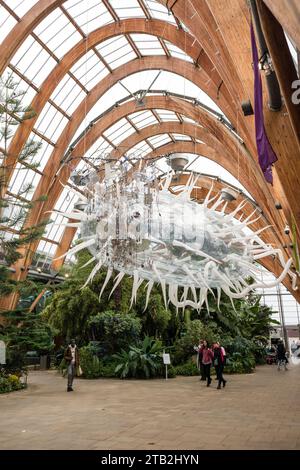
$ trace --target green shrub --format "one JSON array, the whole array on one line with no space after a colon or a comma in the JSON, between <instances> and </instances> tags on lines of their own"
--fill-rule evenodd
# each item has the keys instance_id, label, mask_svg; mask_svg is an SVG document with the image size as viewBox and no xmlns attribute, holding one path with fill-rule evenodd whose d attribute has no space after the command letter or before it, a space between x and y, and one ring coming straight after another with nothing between
<instances>
[{"instance_id":1,"label":"green shrub","mask_svg":"<svg viewBox=\"0 0 300 470\"><path fill-rule=\"evenodd\" d=\"M24 388L24 385L22 384L17 376L15 376L11 375L7 377L5 376L0 376L0 394L3 393L7 393L18 390Z\"/></svg>"},{"instance_id":2,"label":"green shrub","mask_svg":"<svg viewBox=\"0 0 300 470\"><path fill-rule=\"evenodd\" d=\"M224 370L225 373L238 373L236 374L248 373L252 372L255 367L255 358L253 354L249 354L248 356L244 356L244 355L238 352L234 352L227 360L227 363Z\"/></svg>"},{"instance_id":3,"label":"green shrub","mask_svg":"<svg viewBox=\"0 0 300 470\"><path fill-rule=\"evenodd\" d=\"M174 369L174 371L176 375L189 376L194 376L199 375L199 370L196 364L191 360L190 360L184 364L175 366Z\"/></svg>"},{"instance_id":4,"label":"green shrub","mask_svg":"<svg viewBox=\"0 0 300 470\"><path fill-rule=\"evenodd\" d=\"M139 346L130 346L129 351L122 350L121 353L112 356L119 362L115 370L116 375L122 378L144 378L148 379L152 377L159 376L162 366L162 355L163 349L162 342L146 336L143 341Z\"/></svg>"},{"instance_id":5,"label":"green shrub","mask_svg":"<svg viewBox=\"0 0 300 470\"><path fill-rule=\"evenodd\" d=\"M88 323L92 331L95 338L101 339L101 344L104 354L112 354L118 352L123 348L127 348L129 344L134 344L138 341L141 330L141 323L140 319L129 313L118 313L110 310L99 313L90 319Z\"/></svg>"},{"instance_id":6,"label":"green shrub","mask_svg":"<svg viewBox=\"0 0 300 470\"><path fill-rule=\"evenodd\" d=\"M101 364L99 358L93 354L87 346L84 346L86 347L81 348L79 354L80 352L80 365L82 370L83 376L84 377L90 379L97 378L101 376L100 370L101 368Z\"/></svg>"}]
</instances>

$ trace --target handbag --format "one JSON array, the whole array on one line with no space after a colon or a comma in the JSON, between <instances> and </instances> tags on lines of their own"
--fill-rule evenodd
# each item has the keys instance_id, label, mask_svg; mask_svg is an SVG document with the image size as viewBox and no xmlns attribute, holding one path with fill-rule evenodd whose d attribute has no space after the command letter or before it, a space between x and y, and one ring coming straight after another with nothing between
<instances>
[{"instance_id":1,"label":"handbag","mask_svg":"<svg viewBox=\"0 0 300 470\"><path fill-rule=\"evenodd\" d=\"M83 372L80 365L77 367L76 375L79 377L83 375Z\"/></svg>"}]
</instances>

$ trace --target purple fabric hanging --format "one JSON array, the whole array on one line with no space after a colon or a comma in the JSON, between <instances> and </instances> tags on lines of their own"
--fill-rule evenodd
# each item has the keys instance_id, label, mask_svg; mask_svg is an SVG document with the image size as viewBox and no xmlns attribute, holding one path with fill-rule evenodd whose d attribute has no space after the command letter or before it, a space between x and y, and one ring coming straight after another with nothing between
<instances>
[{"instance_id":1,"label":"purple fabric hanging","mask_svg":"<svg viewBox=\"0 0 300 470\"><path fill-rule=\"evenodd\" d=\"M259 163L267 182L272 184L273 180L272 171L272 164L277 161L277 157L267 137L264 125L263 106L262 83L259 68L259 63L254 31L252 23L251 24L251 35L252 53L254 72L254 104L255 124L256 140Z\"/></svg>"}]
</instances>

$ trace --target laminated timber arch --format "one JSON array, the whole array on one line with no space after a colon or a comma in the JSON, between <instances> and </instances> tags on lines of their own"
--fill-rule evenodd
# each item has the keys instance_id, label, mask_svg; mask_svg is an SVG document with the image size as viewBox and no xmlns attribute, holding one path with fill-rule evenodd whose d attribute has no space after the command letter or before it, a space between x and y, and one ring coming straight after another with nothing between
<instances>
[{"instance_id":1,"label":"laminated timber arch","mask_svg":"<svg viewBox=\"0 0 300 470\"><path fill-rule=\"evenodd\" d=\"M168 40L181 49L195 61L206 76L200 87L215 101L221 92L219 88L222 81L213 64L199 45L195 46L195 40L192 36L170 24L160 20L129 19L106 25L94 31L88 36L75 45L63 58L55 68L50 73L42 85L39 92L34 98L30 106L36 113L33 118L25 121L19 126L13 138L8 151L8 155L5 164L7 167L6 177L7 183L10 179L18 156L24 144L27 140L41 112L58 84L70 68L86 53L94 46L108 39L122 34L137 33L154 35ZM225 97L222 101L223 111L232 121L233 125L237 124L235 107L232 108L232 99L225 86L221 94ZM246 130L242 126L238 126L241 134L249 148L254 152L253 142ZM106 85L107 89L109 88L109 78L105 77L103 81ZM176 68L178 74L183 75L182 70ZM127 64L125 63L120 69L126 70ZM211 83L211 88L205 85L209 80ZM199 68L194 68L194 74L199 72ZM203 73L200 78L204 78Z\"/></svg>"},{"instance_id":2,"label":"laminated timber arch","mask_svg":"<svg viewBox=\"0 0 300 470\"><path fill-rule=\"evenodd\" d=\"M108 28L122 29L121 25L132 23L133 33L140 32L141 24L145 24L143 31L147 34L160 36L162 32L156 24L167 25L163 27L171 32L168 40L187 52L195 61L194 75L200 82L200 74L206 74L210 82L203 81L199 86L205 91L204 86L208 86L210 90L209 96L218 103L244 140L254 162L253 170L260 187L261 193L257 199L260 205L264 205L277 222L276 226L279 231L284 221L274 209L274 201L279 200L284 208L285 219L290 225L293 214L299 231L300 219L299 205L295 189L299 186L300 161L296 138L293 134L286 108L276 115L265 108L266 124L270 139L279 159L274 172L274 188L268 188L263 179L256 158L253 117L243 117L240 107L241 101L253 97L253 77L251 65L252 60L249 45L249 13L245 0L228 0L226 11L223 0L158 0L171 9L174 13L189 29L193 36L163 21L151 19L135 19L118 21L93 32L88 38L81 41L66 55L49 75L35 99L33 106L40 106L36 120L52 93L48 94L55 80L62 76L70 67L67 62L72 63L72 54L79 51L84 42L84 54L86 50L86 46L96 32ZM39 0L12 30L0 46L0 66L3 70L20 45L43 18L56 8L63 4L65 0ZM28 128L21 125L13 141L8 158L13 159L17 156L32 130L35 120L31 120ZM65 139L64 145L68 145L73 134L68 124L63 132ZM50 162L48 167L49 187L53 184L55 172ZM171 71L184 75L178 66ZM129 63L123 65L124 75ZM177 142L173 147L180 148ZM76 118L74 113L71 121ZM121 35L123 30L115 35ZM76 114L79 123L80 117ZM55 194L54 189L51 194ZM217 102L216 97L220 98Z\"/></svg>"},{"instance_id":3,"label":"laminated timber arch","mask_svg":"<svg viewBox=\"0 0 300 470\"><path fill-rule=\"evenodd\" d=\"M236 163L240 154L242 163L246 165L245 180L247 189L252 192L251 187L257 184L261 206L266 213L270 213L268 207L274 205L269 203L273 196L267 192L268 188L260 181L255 176L255 164L244 147L223 124L212 117L209 113L198 107L196 107L187 101L169 96L148 96L145 100L144 106L138 108L140 111L144 109L165 109L181 113L202 124L206 127L199 130L202 139L208 137L210 145L219 150L219 156L224 152L224 146L227 157L224 160L224 167L228 167L227 162L231 160L232 164L230 170L234 169L234 173L237 177L239 169ZM34 195L34 200L38 199L40 194L48 194L48 201L37 203L29 213L26 223L28 227L35 223L39 222L48 217L47 213L52 210L63 188L61 183L67 183L71 169L67 166L63 166L55 179L54 177L50 182L42 177ZM107 128L123 117L136 111L136 104L134 100L131 100L122 105L115 108L102 117L94 126L87 131L72 151L72 155L77 156L82 156ZM20 266L29 265L31 260L28 249L27 257L16 264L16 269L21 275L25 272L20 270ZM34 252L38 243L36 242L30 246L30 251ZM74 161L75 165L79 163L79 159ZM26 257L26 248L24 254ZM262 197L264 191L264 198Z\"/></svg>"},{"instance_id":4,"label":"laminated timber arch","mask_svg":"<svg viewBox=\"0 0 300 470\"><path fill-rule=\"evenodd\" d=\"M245 125L250 130L251 142L247 142L249 150L254 144L253 117L244 118L240 111L240 104L242 99L253 98L253 79L249 41L249 28L250 16L246 2L242 0L230 0L224 9L224 0L177 0L173 2L169 0L157 0L171 10L174 15L186 25L204 49L200 51L199 58L203 51L208 54L221 77L220 85L227 87L231 92L240 126L239 132L244 138L242 129ZM299 236L300 215L299 206L294 189L299 183L298 178L300 166L299 150L296 137L291 135L292 130L285 109L275 115L268 110L266 105L266 127L273 146L281 163L276 165L274 173L274 192L284 208L286 218L290 223L292 214L296 221ZM57 7L63 4L65 0L40 0L37 4L29 11L13 29L4 42L0 51L0 55L3 59L1 63L2 67L6 65L16 49L17 45L21 44L40 21ZM283 23L290 35L297 40L295 27L289 29L288 25L295 24L295 18L291 19L291 8L286 4L288 19ZM273 9L274 14L278 16L280 8L277 4ZM294 6L299 14L299 6ZM279 18L282 22L282 13ZM153 23L152 18L149 23ZM268 0L264 2L269 4Z\"/></svg>"},{"instance_id":5,"label":"laminated timber arch","mask_svg":"<svg viewBox=\"0 0 300 470\"><path fill-rule=\"evenodd\" d=\"M168 7L176 17L186 25L194 36L202 44L210 58L217 56L216 67L230 92L234 86L237 106L244 100L249 98L253 104L253 92L254 88L251 49L249 35L251 17L246 0L228 0L224 9L224 0L178 0L174 2L169 0L159 0L159 2ZM294 133L287 107L283 104L281 111L275 113L269 110L267 103L266 88L264 86L264 111L265 127L269 138L278 158L273 170L274 180L273 185L274 191L282 205L287 222L292 225L293 217L297 226L298 244L300 240L300 208L299 199L295 190L300 185L300 136ZM292 27L287 29L295 39L299 39L292 26L295 22L295 18L284 22ZM278 46L272 53L281 57L281 62L286 60ZM290 6L285 2L289 19L292 13ZM298 14L300 14L300 7L292 0ZM274 9L279 14L279 6L275 5ZM286 79L289 83L289 76L284 76L282 80ZM241 119L249 121L249 117ZM265 3L274 3L267 0ZM282 0L276 0L278 4Z\"/></svg>"}]
</instances>

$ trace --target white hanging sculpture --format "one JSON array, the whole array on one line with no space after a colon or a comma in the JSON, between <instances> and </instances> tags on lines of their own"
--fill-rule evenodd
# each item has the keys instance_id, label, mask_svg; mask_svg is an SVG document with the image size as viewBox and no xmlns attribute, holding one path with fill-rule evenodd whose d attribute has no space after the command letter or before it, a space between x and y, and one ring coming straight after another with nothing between
<instances>
[{"instance_id":1,"label":"white hanging sculpture","mask_svg":"<svg viewBox=\"0 0 300 470\"><path fill-rule=\"evenodd\" d=\"M291 276L294 290L296 288L297 276L290 270L292 259L285 261L281 251L261 241L259 234L268 227L248 235L244 230L260 218L255 216L256 209L243 221L236 219L247 202L243 201L230 213L226 214L225 209L228 202L221 195L212 196L213 185L201 205L190 197L198 177L191 174L187 185L179 189L178 194L168 191L174 173L168 173L160 188L150 169L146 168L142 173L136 173L130 183L109 171L105 181L100 182L96 174L92 175L85 191L85 198L80 194L81 201L86 207L85 211L75 210L71 213L59 213L78 222L65 225L79 227L82 241L66 254L73 254L87 247L93 256L87 264L95 261L95 265L88 278L85 285L92 280L101 267L107 267L107 274L100 293L101 296L114 271L119 272L115 278L112 293L126 273L133 277L133 283L131 305L136 301L137 292L143 282L147 280L146 309L154 283L160 283L166 307L169 302L178 308L191 307L200 311L204 304L208 309L208 293L216 294L219 306L222 290L232 300L242 298L255 288L268 288L280 283L287 274ZM272 283L267 284L259 281L248 286L247 277L257 278L260 271L255 261L271 255L277 256L283 268L281 275ZM183 294L179 296L179 287L183 287Z\"/></svg>"}]
</instances>

